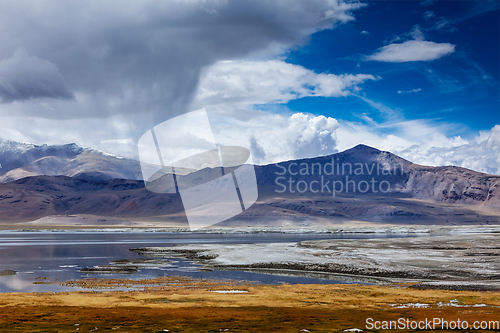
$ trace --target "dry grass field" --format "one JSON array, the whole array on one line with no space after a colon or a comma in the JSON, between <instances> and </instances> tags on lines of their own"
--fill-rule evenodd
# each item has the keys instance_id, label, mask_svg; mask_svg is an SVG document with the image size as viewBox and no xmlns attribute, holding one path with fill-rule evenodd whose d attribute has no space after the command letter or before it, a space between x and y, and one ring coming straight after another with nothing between
<instances>
[{"instance_id":1,"label":"dry grass field","mask_svg":"<svg viewBox=\"0 0 500 333\"><path fill-rule=\"evenodd\" d=\"M436 318L452 321L461 320L470 322L500 320L500 292L490 292L418 290L406 285L369 286L365 285L260 285L237 282L195 279L183 277L163 277L150 280L104 279L85 279L65 283L91 290L60 293L12 293L0 294L0 332L228 332L337 332L357 328L366 332L377 331L366 329L366 319L395 321L401 318L412 320L422 320ZM109 288L123 288L119 292ZM391 330L378 330L383 333ZM418 330L423 332L432 330Z\"/></svg>"}]
</instances>

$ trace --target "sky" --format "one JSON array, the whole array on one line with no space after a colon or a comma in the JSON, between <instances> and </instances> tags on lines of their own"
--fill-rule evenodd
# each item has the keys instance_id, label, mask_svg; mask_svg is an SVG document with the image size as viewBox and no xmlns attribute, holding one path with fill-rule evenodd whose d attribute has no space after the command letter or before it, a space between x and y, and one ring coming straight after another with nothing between
<instances>
[{"instance_id":1,"label":"sky","mask_svg":"<svg viewBox=\"0 0 500 333\"><path fill-rule=\"evenodd\" d=\"M500 2L496 0L388 1L294 0L287 1L225 0L67 2L63 1L0 1L0 139L43 144L75 143L117 155L138 159L137 140L149 128L186 112L206 108L218 142L249 147L255 163L262 164L337 153L361 143L397 154L415 163L426 165L456 165L482 172L500 174Z\"/></svg>"}]
</instances>

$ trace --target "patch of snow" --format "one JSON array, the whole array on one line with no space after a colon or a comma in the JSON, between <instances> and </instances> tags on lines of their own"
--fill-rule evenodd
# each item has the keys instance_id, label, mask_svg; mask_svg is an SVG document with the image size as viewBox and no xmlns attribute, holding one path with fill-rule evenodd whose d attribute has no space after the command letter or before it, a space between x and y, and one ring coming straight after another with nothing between
<instances>
[{"instance_id":1,"label":"patch of snow","mask_svg":"<svg viewBox=\"0 0 500 333\"><path fill-rule=\"evenodd\" d=\"M448 306L453 307L461 307L459 308L466 307L488 307L488 305L484 304L476 304L472 305L462 304L456 299L452 299L447 303L439 302L437 305L440 307Z\"/></svg>"},{"instance_id":2,"label":"patch of snow","mask_svg":"<svg viewBox=\"0 0 500 333\"><path fill-rule=\"evenodd\" d=\"M89 151L93 151L102 155L105 156L111 157L119 159L124 159L124 157L119 156L105 152L95 148L88 147L84 147L82 148Z\"/></svg>"},{"instance_id":3,"label":"patch of snow","mask_svg":"<svg viewBox=\"0 0 500 333\"><path fill-rule=\"evenodd\" d=\"M244 293L248 293L248 291L244 290L214 290L210 291L213 292L225 294L229 294Z\"/></svg>"},{"instance_id":4,"label":"patch of snow","mask_svg":"<svg viewBox=\"0 0 500 333\"><path fill-rule=\"evenodd\" d=\"M429 304L421 303L409 303L405 304L392 304L390 305L396 308L428 308L429 306Z\"/></svg>"}]
</instances>

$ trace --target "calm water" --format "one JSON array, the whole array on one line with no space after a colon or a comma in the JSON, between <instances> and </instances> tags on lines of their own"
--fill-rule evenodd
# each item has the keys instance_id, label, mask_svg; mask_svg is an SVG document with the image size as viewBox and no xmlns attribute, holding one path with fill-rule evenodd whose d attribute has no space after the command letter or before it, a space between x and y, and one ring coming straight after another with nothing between
<instances>
[{"instance_id":1,"label":"calm water","mask_svg":"<svg viewBox=\"0 0 500 333\"><path fill-rule=\"evenodd\" d=\"M204 278L248 280L267 284L290 283L345 283L328 279L264 274L238 271L223 271L199 272L200 266L184 259L170 258L173 262L170 267L150 268L140 268L138 272L133 274L85 274L80 272L81 268L109 264L111 260L142 258L137 254L128 250L132 248L150 246L173 246L177 244L213 243L227 244L248 243L296 242L305 240L326 239L352 239L394 237L409 237L408 234L282 234L271 233L251 234L207 234L185 233L145 232L79 232L75 231L55 232L17 232L5 231L0 233L0 271L8 269L16 270L18 274L14 276L0 276L0 292L12 292L16 291L27 292L38 291L49 292L78 290L78 288L32 283L46 277L50 279L44 281L64 281L86 277L122 277L140 279L168 275L173 276L180 275Z\"/></svg>"}]
</instances>

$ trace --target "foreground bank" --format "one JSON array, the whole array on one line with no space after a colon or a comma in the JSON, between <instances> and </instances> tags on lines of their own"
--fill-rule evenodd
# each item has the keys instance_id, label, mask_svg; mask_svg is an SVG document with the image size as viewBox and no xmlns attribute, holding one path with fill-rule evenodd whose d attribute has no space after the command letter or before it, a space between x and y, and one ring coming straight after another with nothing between
<instances>
[{"instance_id":1,"label":"foreground bank","mask_svg":"<svg viewBox=\"0 0 500 333\"><path fill-rule=\"evenodd\" d=\"M4 293L0 305L0 332L87 332L91 331L134 332L291 332L339 332L356 328L374 332L376 326L391 322L408 325L413 325L438 318L444 322L455 323L459 320L468 324L498 321L500 310L500 292L490 292L418 290L403 284L379 286L351 285L255 285L240 282L164 277L152 280L100 279L83 279L68 283L88 287L90 292L48 293ZM136 289L128 291L104 291L117 286Z\"/></svg>"}]
</instances>

